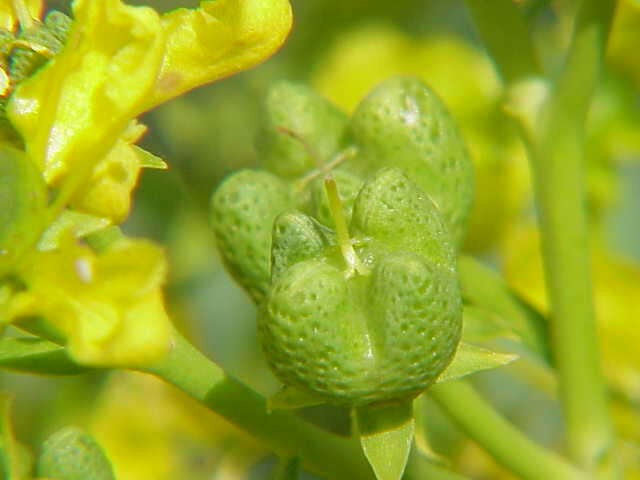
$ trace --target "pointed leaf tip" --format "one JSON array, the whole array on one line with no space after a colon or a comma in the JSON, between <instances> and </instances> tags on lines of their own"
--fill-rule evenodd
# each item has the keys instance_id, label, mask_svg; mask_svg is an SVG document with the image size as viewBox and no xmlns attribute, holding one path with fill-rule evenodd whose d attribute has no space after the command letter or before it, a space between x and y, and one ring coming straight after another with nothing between
<instances>
[{"instance_id":1,"label":"pointed leaf tip","mask_svg":"<svg viewBox=\"0 0 640 480\"><path fill-rule=\"evenodd\" d=\"M358 407L354 412L354 418L364 453L372 468L378 480L400 480L406 467L413 440L415 425L412 407L412 400L408 400L401 403L377 406Z\"/></svg>"},{"instance_id":2,"label":"pointed leaf tip","mask_svg":"<svg viewBox=\"0 0 640 480\"><path fill-rule=\"evenodd\" d=\"M435 383L441 383L460 378L477 372L502 366L512 362L520 357L516 354L499 353L484 348L461 342L457 352L452 362L438 378Z\"/></svg>"}]
</instances>

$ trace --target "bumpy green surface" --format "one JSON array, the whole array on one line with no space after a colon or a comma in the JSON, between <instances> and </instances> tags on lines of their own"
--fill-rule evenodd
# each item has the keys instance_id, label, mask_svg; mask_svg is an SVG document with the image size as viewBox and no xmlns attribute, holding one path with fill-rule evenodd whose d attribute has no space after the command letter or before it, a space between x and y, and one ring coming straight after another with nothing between
<instances>
[{"instance_id":1,"label":"bumpy green surface","mask_svg":"<svg viewBox=\"0 0 640 480\"><path fill-rule=\"evenodd\" d=\"M18 39L37 46L46 48L53 55L57 54L65 44L68 32L71 27L72 21L69 17L58 11L52 11L47 16L44 23L38 23L34 28L20 32ZM14 47L11 53L9 60L9 71L11 80L14 85L19 83L30 76L41 66L48 61L50 57L37 52L32 48L24 46Z\"/></svg>"},{"instance_id":2,"label":"bumpy green surface","mask_svg":"<svg viewBox=\"0 0 640 480\"><path fill-rule=\"evenodd\" d=\"M352 118L353 135L361 148L361 155L356 166L369 171L386 166L401 167L412 180L431 196L440 209L457 244L463 239L473 196L473 169L462 138L454 121L437 95L416 77L394 77L384 82L373 90L359 105Z\"/></svg>"},{"instance_id":3,"label":"bumpy green surface","mask_svg":"<svg viewBox=\"0 0 640 480\"><path fill-rule=\"evenodd\" d=\"M3 145L0 149L0 275L7 273L23 249L28 247L38 234L41 228L42 212L46 206L47 196L46 186L37 167L25 153Z\"/></svg>"},{"instance_id":4,"label":"bumpy green surface","mask_svg":"<svg viewBox=\"0 0 640 480\"><path fill-rule=\"evenodd\" d=\"M289 186L277 177L267 172L254 170L242 170L228 177L212 195L210 220L216 237L218 248L227 267L237 281L241 284L258 304L265 295L270 285L270 262L272 229L275 216L292 207L292 198Z\"/></svg>"},{"instance_id":5,"label":"bumpy green surface","mask_svg":"<svg viewBox=\"0 0 640 480\"><path fill-rule=\"evenodd\" d=\"M352 233L357 252L370 268L369 274L345 277L346 267L336 245L323 240L323 234L304 228L305 234L296 236L298 245L306 244L309 248L305 251L296 246L298 260L282 261L259 321L260 338L268 360L274 371L286 385L315 393L334 403L357 405L415 395L432 383L453 358L461 333L461 300L454 265L453 248L438 211L420 189L397 169L384 169L366 184L355 202ZM404 228L404 237L390 241L393 228ZM280 240L277 235L274 239L274 251L281 250ZM301 213L294 225L303 225Z\"/></svg>"},{"instance_id":6,"label":"bumpy green surface","mask_svg":"<svg viewBox=\"0 0 640 480\"><path fill-rule=\"evenodd\" d=\"M309 87L283 82L274 86L270 91L267 101L267 110L265 131L260 143L259 148L263 154L265 168L286 179L294 179L303 175L308 171L326 162L344 146L347 137L348 117L336 107ZM291 134L283 133L283 129L288 130Z\"/></svg>"},{"instance_id":7,"label":"bumpy green surface","mask_svg":"<svg viewBox=\"0 0 640 480\"><path fill-rule=\"evenodd\" d=\"M335 404L358 405L413 397L428 387L452 360L461 336L462 309L455 267L455 247L462 237L472 195L472 171L465 149L454 123L437 97L417 79L397 78L386 82L363 101L349 126L346 116L309 88L283 83L274 88L269 97L262 145L266 171L246 170L229 177L212 197L212 222L224 262L240 284L250 293L260 310L258 326L260 340L272 369L285 385L305 395ZM338 240L324 181L328 173L334 178L352 244L360 263L347 265L346 258L354 258ZM353 147L352 127L357 148Z\"/></svg>"},{"instance_id":8,"label":"bumpy green surface","mask_svg":"<svg viewBox=\"0 0 640 480\"><path fill-rule=\"evenodd\" d=\"M111 465L98 444L94 441L92 437L75 427L67 427L48 438L43 445L36 467L37 476L60 480L115 480Z\"/></svg>"}]
</instances>

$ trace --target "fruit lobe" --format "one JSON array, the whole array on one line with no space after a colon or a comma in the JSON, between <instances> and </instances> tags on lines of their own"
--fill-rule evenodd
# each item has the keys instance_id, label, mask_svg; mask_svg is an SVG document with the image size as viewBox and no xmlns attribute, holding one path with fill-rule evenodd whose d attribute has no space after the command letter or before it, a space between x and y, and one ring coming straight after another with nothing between
<instances>
[{"instance_id":1,"label":"fruit lobe","mask_svg":"<svg viewBox=\"0 0 640 480\"><path fill-rule=\"evenodd\" d=\"M353 244L370 269L370 274L345 275L345 266L335 242L324 242L320 233L297 236L299 240L308 239L309 250L288 262L281 263L259 319L260 339L271 367L285 385L316 394L333 404L359 405L414 396L427 388L451 361L460 338L461 324L461 304L451 244L437 210L424 194L397 169L384 169L367 182L356 199L354 213L352 222ZM400 219L396 225L406 222L406 240L389 243L385 228L375 221L366 221L385 217ZM405 186L387 198L382 194L390 182ZM274 252L279 250L281 241L276 234L273 247ZM304 214L297 214L297 226L304 223ZM433 245L423 245L425 238L433 238Z\"/></svg>"},{"instance_id":2,"label":"fruit lobe","mask_svg":"<svg viewBox=\"0 0 640 480\"><path fill-rule=\"evenodd\" d=\"M270 259L272 228L275 217L292 206L292 198L289 186L277 177L265 171L253 170L241 170L227 178L214 193L211 199L210 219L223 260L232 275L258 304L263 299L269 287L270 279Z\"/></svg>"},{"instance_id":3,"label":"fruit lobe","mask_svg":"<svg viewBox=\"0 0 640 480\"><path fill-rule=\"evenodd\" d=\"M446 221L456 244L460 244L464 234L473 194L473 169L463 140L454 121L437 95L416 77L391 77L377 87L360 103L352 118L353 136L362 149L357 163L361 169L371 171L386 166L395 166L403 169L411 179L432 197Z\"/></svg>"}]
</instances>

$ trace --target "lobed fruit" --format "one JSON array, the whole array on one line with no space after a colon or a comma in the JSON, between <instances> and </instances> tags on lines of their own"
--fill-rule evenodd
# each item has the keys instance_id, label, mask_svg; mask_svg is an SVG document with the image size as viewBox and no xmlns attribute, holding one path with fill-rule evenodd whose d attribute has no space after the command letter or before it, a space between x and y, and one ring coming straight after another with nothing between
<instances>
[{"instance_id":1,"label":"lobed fruit","mask_svg":"<svg viewBox=\"0 0 640 480\"><path fill-rule=\"evenodd\" d=\"M348 405L359 405L413 396L427 388L452 360L460 339L462 305L455 269L452 243L437 210L422 191L397 169L384 169L365 184L355 202L352 224L353 243L370 270L368 274L345 274L346 269L335 242L324 240L326 233L314 226L314 221L300 212L279 217L276 228L285 225L273 241L274 261L278 261L277 273L259 318L259 337L269 363L284 385L315 394L329 402ZM392 239L390 232L401 225L405 230L400 239ZM287 251L293 252L282 260Z\"/></svg>"},{"instance_id":2,"label":"lobed fruit","mask_svg":"<svg viewBox=\"0 0 640 480\"><path fill-rule=\"evenodd\" d=\"M276 215L292 207L292 195L289 185L277 177L265 171L253 170L242 170L227 178L213 194L210 207L210 220L216 237L218 248L225 264L232 275L258 304L263 299L269 289L272 228Z\"/></svg>"},{"instance_id":3,"label":"lobed fruit","mask_svg":"<svg viewBox=\"0 0 640 480\"><path fill-rule=\"evenodd\" d=\"M416 77L393 77L377 87L360 103L352 118L353 136L363 151L356 165L364 171L374 171L385 166L395 166L403 169L411 179L430 195L440 210L457 245L461 242L464 236L473 195L473 169L464 142L454 121L436 94Z\"/></svg>"},{"instance_id":4,"label":"lobed fruit","mask_svg":"<svg viewBox=\"0 0 640 480\"><path fill-rule=\"evenodd\" d=\"M270 90L267 102L267 122L259 147L264 155L264 167L285 179L293 180L326 162L345 146L348 128L348 117L341 111L327 100L308 87L286 82L277 84Z\"/></svg>"}]
</instances>

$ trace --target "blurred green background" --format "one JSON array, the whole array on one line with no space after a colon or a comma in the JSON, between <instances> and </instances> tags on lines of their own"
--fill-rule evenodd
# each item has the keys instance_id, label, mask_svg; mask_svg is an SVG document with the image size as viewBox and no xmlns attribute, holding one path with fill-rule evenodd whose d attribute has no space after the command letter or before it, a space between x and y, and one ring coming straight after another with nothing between
<instances>
[{"instance_id":1,"label":"blurred green background","mask_svg":"<svg viewBox=\"0 0 640 480\"><path fill-rule=\"evenodd\" d=\"M388 76L399 73L419 75L443 97L463 131L476 166L477 191L471 230L464 249L505 273L514 288L537 307L546 309L539 269L533 205L524 149L502 110L505 91L471 24L464 2L453 0L292 0L295 26L283 50L256 69L199 89L160 107L141 118L150 128L141 145L169 163L169 171L144 171L135 195L134 207L124 227L129 235L153 238L166 247L171 265L166 301L175 323L223 368L266 395L278 385L266 366L255 338L255 309L244 292L232 282L220 264L208 223L208 201L212 190L230 171L260 164L260 154L253 145L260 128L261 104L271 83L284 79L311 84L347 111L352 109L371 87ZM614 397L613 411L633 478L640 478L640 358L634 345L640 344L638 296L640 292L640 68L640 9L639 2L620 1L607 58L608 69L590 113L586 143L588 203L591 224L596 297L605 368ZM104 372L72 378L48 379L1 373L2 388L16 393L14 416L18 438L34 446L62 425L79 424L91 429L113 460L120 480L269 478L273 461L268 452L177 392L141 374ZM558 445L561 426L553 395L532 386L516 368L476 375L475 382L509 417L534 438L552 447ZM545 73L556 69L571 32L572 2L532 0L520 2ZM429 438L436 451L453 458L454 464L473 478L512 478L463 437L433 406L428 406ZM345 413L336 409L311 409L304 414L335 429L344 428ZM196 7L196 0L133 1L164 11L181 6ZM68 2L51 1L48 6L68 11Z\"/></svg>"}]
</instances>

